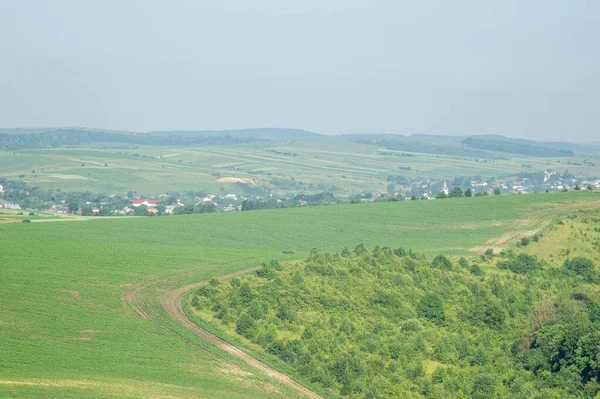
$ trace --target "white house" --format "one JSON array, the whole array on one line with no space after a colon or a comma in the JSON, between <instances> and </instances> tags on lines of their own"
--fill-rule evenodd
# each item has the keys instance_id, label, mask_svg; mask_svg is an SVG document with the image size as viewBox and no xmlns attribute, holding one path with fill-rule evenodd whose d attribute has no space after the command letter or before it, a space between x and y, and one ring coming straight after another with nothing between
<instances>
[{"instance_id":1,"label":"white house","mask_svg":"<svg viewBox=\"0 0 600 399\"><path fill-rule=\"evenodd\" d=\"M16 210L20 210L21 208L19 204L14 203L3 200L0 200L0 207L2 207L6 209Z\"/></svg>"}]
</instances>

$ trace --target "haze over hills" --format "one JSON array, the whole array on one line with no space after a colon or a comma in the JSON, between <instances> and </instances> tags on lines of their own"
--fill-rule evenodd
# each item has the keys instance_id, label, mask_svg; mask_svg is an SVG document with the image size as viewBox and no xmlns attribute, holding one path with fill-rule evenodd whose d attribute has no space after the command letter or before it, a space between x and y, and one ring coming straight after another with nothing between
<instances>
[{"instance_id":1,"label":"haze over hills","mask_svg":"<svg viewBox=\"0 0 600 399\"><path fill-rule=\"evenodd\" d=\"M98 145L108 146L123 145L172 146L231 145L257 141L349 141L363 143L400 151L483 157L494 157L494 153L504 153L546 157L600 154L600 145L565 142L549 142L528 140L488 134L465 136L451 136L427 134L414 134L407 136L395 134L352 134L330 135L316 133L300 129L278 128L260 128L217 130L187 130L142 132L120 131L81 127L48 127L46 128L0 128L0 148L9 150Z\"/></svg>"}]
</instances>

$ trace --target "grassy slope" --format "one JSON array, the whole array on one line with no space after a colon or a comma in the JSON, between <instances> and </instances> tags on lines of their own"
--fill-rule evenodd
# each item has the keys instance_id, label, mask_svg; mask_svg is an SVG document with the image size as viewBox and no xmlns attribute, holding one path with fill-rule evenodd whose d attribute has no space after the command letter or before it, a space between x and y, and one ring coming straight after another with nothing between
<instances>
[{"instance_id":1,"label":"grassy slope","mask_svg":"<svg viewBox=\"0 0 600 399\"><path fill-rule=\"evenodd\" d=\"M0 279L0 335L0 396L5 396L16 389L19 397L28 394L53 397L86 396L117 394L126 397L147 397L150 390L159 397L171 395L186 397L266 397L265 386L272 397L293 396L285 387L278 387L240 362L205 343L152 307L153 298L147 297L149 313L159 321L158 325L139 317L123 300L123 295L137 284L165 276L175 276L167 283L173 287L252 266L271 258L286 259L281 250L297 250L296 258L303 257L312 247L333 252L362 242L369 246L379 244L425 251L430 256L440 252L459 255L517 229L525 234L562 212L600 200L595 193L567 193L429 201L355 205L157 218L117 218L79 222L1 224ZM110 388L116 382L122 388Z\"/></svg>"}]
</instances>

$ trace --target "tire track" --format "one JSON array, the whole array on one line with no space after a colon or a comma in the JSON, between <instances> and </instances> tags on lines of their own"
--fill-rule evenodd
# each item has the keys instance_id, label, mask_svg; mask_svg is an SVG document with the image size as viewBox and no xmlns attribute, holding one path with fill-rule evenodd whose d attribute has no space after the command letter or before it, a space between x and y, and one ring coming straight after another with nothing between
<instances>
[{"instance_id":1,"label":"tire track","mask_svg":"<svg viewBox=\"0 0 600 399\"><path fill-rule=\"evenodd\" d=\"M290 387L308 398L315 399L324 399L323 397L295 381L288 376L274 369L222 339L199 326L190 320L183 309L183 299L186 293L207 284L208 280L188 284L175 289L163 291L155 287L159 285L168 286L169 278L152 280L145 284L136 286L123 295L122 299L130 304L134 311L142 318L152 320L148 309L163 311L171 318L207 341L212 343L226 352L244 361L248 364L258 369L273 379ZM228 279L258 270L260 266L242 270L215 277L220 280ZM160 297L157 304L152 300L155 295ZM181 276L171 276L176 278Z\"/></svg>"}]
</instances>

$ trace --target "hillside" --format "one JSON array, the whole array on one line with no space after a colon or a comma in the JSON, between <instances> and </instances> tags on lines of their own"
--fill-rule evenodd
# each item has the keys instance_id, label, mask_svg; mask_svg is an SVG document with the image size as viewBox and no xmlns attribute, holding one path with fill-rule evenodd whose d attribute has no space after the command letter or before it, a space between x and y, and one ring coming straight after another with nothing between
<instances>
[{"instance_id":1,"label":"hillside","mask_svg":"<svg viewBox=\"0 0 600 399\"><path fill-rule=\"evenodd\" d=\"M220 130L175 131L161 131L149 132L149 134L167 136L196 137L225 137L229 136L236 139L250 139L272 141L307 140L320 140L327 139L329 136L322 135L299 129L275 128L256 128L252 129Z\"/></svg>"},{"instance_id":2,"label":"hillside","mask_svg":"<svg viewBox=\"0 0 600 399\"><path fill-rule=\"evenodd\" d=\"M558 215L598 205L596 193L564 193L396 203L366 204L153 218L116 218L88 220L0 224L2 247L0 254L0 302L7 305L0 310L0 329L2 336L0 366L0 395L56 397L179 397L262 398L300 397L297 392L263 374L239 359L218 349L169 316L163 305L163 295L186 285L255 266L273 258L281 261L305 258L313 248L333 252L362 243L369 249L377 245L406 248L424 252L429 260L441 253L451 256L478 256L482 248L512 246L517 239L545 226ZM142 304L142 314L130 305L131 301Z\"/></svg>"},{"instance_id":3,"label":"hillside","mask_svg":"<svg viewBox=\"0 0 600 399\"><path fill-rule=\"evenodd\" d=\"M591 259L575 255L564 264L539 260L524 249L504 251L499 257L490 254L470 261L462 257L456 264L441 255L428 262L420 254L401 248L377 247L371 252L359 246L333 254L314 250L304 261L288 265L276 262L266 263L254 273L225 282L213 281L194 292L187 303L192 317L202 324L210 323L228 340L235 342L273 364L283 363L299 380L319 386L330 394L354 398L402 397L453 398L532 397L541 392L546 396L594 398L600 387L596 381L600 373L596 360L600 354L600 294L597 289L600 273ZM600 239L600 212L578 213L589 231L596 233L592 243ZM530 245L534 247L547 238L538 234Z\"/></svg>"}]
</instances>

